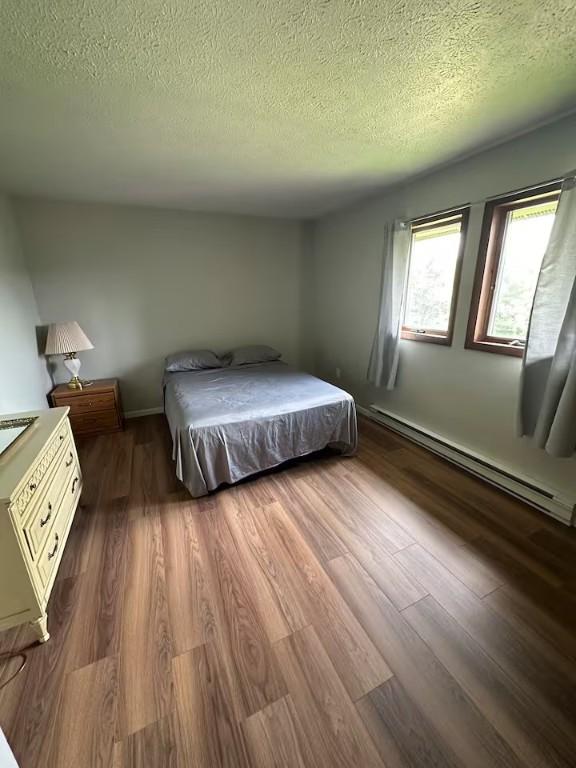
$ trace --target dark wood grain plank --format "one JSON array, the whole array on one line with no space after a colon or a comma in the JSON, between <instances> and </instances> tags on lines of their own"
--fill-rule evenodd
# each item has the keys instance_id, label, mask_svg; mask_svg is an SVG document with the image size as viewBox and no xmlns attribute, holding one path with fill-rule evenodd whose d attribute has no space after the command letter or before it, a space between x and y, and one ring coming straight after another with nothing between
<instances>
[{"instance_id":1,"label":"dark wood grain plank","mask_svg":"<svg viewBox=\"0 0 576 768\"><path fill-rule=\"evenodd\" d=\"M286 575L291 573L300 604L313 623L317 633L351 698L355 700L391 676L389 667L334 586L281 505L275 504L264 507L255 519L263 538L268 541Z\"/></svg>"},{"instance_id":2,"label":"dark wood grain plank","mask_svg":"<svg viewBox=\"0 0 576 768\"><path fill-rule=\"evenodd\" d=\"M404 476L392 467L384 463L382 457L378 457L378 462L364 462L359 459L354 461L353 466L346 470L349 482L355 485L358 490L369 498L380 508L384 509L388 515L409 532L413 539L418 542L424 537L430 541L433 536L440 537L447 546L459 546L471 540L469 529L465 528L463 533L453 527L435 514L435 509L426 504L418 503L412 496L413 487Z\"/></svg>"},{"instance_id":3,"label":"dark wood grain plank","mask_svg":"<svg viewBox=\"0 0 576 768\"><path fill-rule=\"evenodd\" d=\"M105 444L108 458L108 492L106 498L111 499L117 499L125 497L129 495L132 487L132 464L134 445L134 439L132 434L128 432L121 432L116 434L106 436L106 440ZM118 467L122 467L122 471L117 471Z\"/></svg>"},{"instance_id":4,"label":"dark wood grain plank","mask_svg":"<svg viewBox=\"0 0 576 768\"><path fill-rule=\"evenodd\" d=\"M539 635L544 641L552 644L556 649L573 661L576 661L576 599L566 593L542 583L525 581L520 587L507 585L493 592L485 598L485 602L506 621L516 628L520 634Z\"/></svg>"},{"instance_id":5,"label":"dark wood grain plank","mask_svg":"<svg viewBox=\"0 0 576 768\"><path fill-rule=\"evenodd\" d=\"M499 542L495 538L478 538L467 546L491 571L496 579L500 581L500 585L512 585L522 588L522 584L539 582L546 586L554 588L562 588L562 581L544 567L542 571L527 553L522 553L517 546L512 548L505 542Z\"/></svg>"},{"instance_id":6,"label":"dark wood grain plank","mask_svg":"<svg viewBox=\"0 0 576 768\"><path fill-rule=\"evenodd\" d=\"M143 443L134 445L132 467L132 477L131 490L129 496L129 520L136 520L150 513L154 514L158 504L166 499L166 494L161 494L159 486L158 466L155 460L156 451L153 443Z\"/></svg>"},{"instance_id":7,"label":"dark wood grain plank","mask_svg":"<svg viewBox=\"0 0 576 768\"><path fill-rule=\"evenodd\" d=\"M170 496L163 506L161 516L165 562L167 596L174 655L178 655L203 644L215 635L215 614L213 590L207 559L207 552L202 550L194 512L196 506L190 501L184 501Z\"/></svg>"},{"instance_id":8,"label":"dark wood grain plank","mask_svg":"<svg viewBox=\"0 0 576 768\"><path fill-rule=\"evenodd\" d=\"M560 656L551 652L546 656L534 650L522 635L516 631L489 608L487 604L474 595L437 560L416 544L396 555L414 575L426 585L435 599L516 682L522 688L539 702L539 706L551 720L562 726L566 736L574 739L576 735L576 670Z\"/></svg>"},{"instance_id":9,"label":"dark wood grain plank","mask_svg":"<svg viewBox=\"0 0 576 768\"><path fill-rule=\"evenodd\" d=\"M28 653L28 663L21 674L0 692L0 713L2 727L18 761L23 767L41 765L47 753L56 724L61 692L68 666L68 653L73 624L77 621L82 621L81 606L78 599L80 586L78 577L60 580L55 586L51 597L48 627L51 634L50 642L32 648Z\"/></svg>"},{"instance_id":10,"label":"dark wood grain plank","mask_svg":"<svg viewBox=\"0 0 576 768\"><path fill-rule=\"evenodd\" d=\"M422 490L426 489L431 495L440 497L455 510L460 509L462 515L466 515L468 522L476 528L480 536L488 532L495 532L502 536L523 537L536 529L541 523L539 514L533 510L490 486L475 479L466 473L455 470L446 464L431 466L428 461L420 461L417 466L407 470L407 474ZM502 515L498 512L505 507L508 514Z\"/></svg>"},{"instance_id":11,"label":"dark wood grain plank","mask_svg":"<svg viewBox=\"0 0 576 768\"><path fill-rule=\"evenodd\" d=\"M395 433L362 414L357 414L362 447L366 441L370 440L376 444L380 452L388 454L390 452L405 449L407 445L407 441L399 436Z\"/></svg>"},{"instance_id":12,"label":"dark wood grain plank","mask_svg":"<svg viewBox=\"0 0 576 768\"><path fill-rule=\"evenodd\" d=\"M570 579L572 574L572 567L570 562L566 563L561 562L553 555L543 553L536 544L527 539L518 542L512 537L504 538L493 533L488 533L483 537L474 542L474 549L481 553L494 568L498 568L502 576L504 583L516 583L522 579L522 574L528 574L529 579L535 577L555 587L561 587L565 581Z\"/></svg>"},{"instance_id":13,"label":"dark wood grain plank","mask_svg":"<svg viewBox=\"0 0 576 768\"><path fill-rule=\"evenodd\" d=\"M287 693L281 673L273 654L254 600L252 587L247 575L239 565L241 559L223 513L218 509L213 511L207 511L199 517L198 523L211 571L211 578L214 588L217 618L221 630L220 636L234 686L239 692L241 708L240 716L246 717L258 711Z\"/></svg>"},{"instance_id":14,"label":"dark wood grain plank","mask_svg":"<svg viewBox=\"0 0 576 768\"><path fill-rule=\"evenodd\" d=\"M371 577L349 555L331 561L330 567L334 580L374 642L381 650L394 674L412 700L416 702L424 715L467 768L485 768L489 766L521 766L520 762L507 744L481 714L462 688L440 663L419 636L385 596Z\"/></svg>"},{"instance_id":15,"label":"dark wood grain plank","mask_svg":"<svg viewBox=\"0 0 576 768\"><path fill-rule=\"evenodd\" d=\"M308 487L297 481L291 469L270 478L275 499L287 509L313 551L320 562L325 562L339 555L346 553L347 549L328 519L324 518L323 513L324 503L318 505L316 495L311 495ZM307 471L312 472L313 468Z\"/></svg>"},{"instance_id":16,"label":"dark wood grain plank","mask_svg":"<svg viewBox=\"0 0 576 768\"><path fill-rule=\"evenodd\" d=\"M535 509L509 494L505 493L496 487L440 458L432 461L430 452L423 451L416 466L418 472L442 487L448 483L450 491L454 494L456 504L465 504L465 508L480 525L495 533L506 531L511 535L522 539L543 528L550 526L554 528L558 525L554 520L548 519Z\"/></svg>"},{"instance_id":17,"label":"dark wood grain plank","mask_svg":"<svg viewBox=\"0 0 576 768\"><path fill-rule=\"evenodd\" d=\"M343 529L357 537L361 537L377 546L382 551L391 555L415 542L407 531L388 516L385 511L376 505L356 488L348 479L348 465L343 463L322 466L319 470L311 474L307 481L325 501L332 513L339 530Z\"/></svg>"},{"instance_id":18,"label":"dark wood grain plank","mask_svg":"<svg viewBox=\"0 0 576 768\"><path fill-rule=\"evenodd\" d=\"M308 627L278 642L274 647L285 675L290 693L299 718L318 765L333 768L348 768L354 764L365 768L382 768L383 764L364 728L363 724L313 628Z\"/></svg>"},{"instance_id":19,"label":"dark wood grain plank","mask_svg":"<svg viewBox=\"0 0 576 768\"><path fill-rule=\"evenodd\" d=\"M387 768L455 768L463 765L456 757L437 731L426 719L416 704L409 697L397 678L392 678L356 703L357 708Z\"/></svg>"},{"instance_id":20,"label":"dark wood grain plank","mask_svg":"<svg viewBox=\"0 0 576 768\"><path fill-rule=\"evenodd\" d=\"M576 562L576 529L558 525L553 528L549 526L540 529L534 532L530 536L531 542L557 559L568 563L572 563Z\"/></svg>"},{"instance_id":21,"label":"dark wood grain plank","mask_svg":"<svg viewBox=\"0 0 576 768\"><path fill-rule=\"evenodd\" d=\"M78 455L83 477L83 487L80 502L77 508L67 544L59 568L59 578L62 579L82 574L86 570L90 553L92 549L92 537L96 523L100 499L102 495L102 484L106 485L108 472L104 472L106 465L106 446L103 435L80 445L78 449Z\"/></svg>"},{"instance_id":22,"label":"dark wood grain plank","mask_svg":"<svg viewBox=\"0 0 576 768\"><path fill-rule=\"evenodd\" d=\"M417 504L391 487L374 472L363 467L353 473L347 473L349 480L361 493L372 499L374 503L408 531L414 540L442 559L446 566L477 594L482 597L495 589L503 583L503 579L497 571L489 566L470 546L464 546L471 540L470 536L463 538L435 519L432 523L429 518ZM384 589L388 595L399 608L407 607L410 602L395 599L389 590Z\"/></svg>"},{"instance_id":23,"label":"dark wood grain plank","mask_svg":"<svg viewBox=\"0 0 576 768\"><path fill-rule=\"evenodd\" d=\"M118 733L120 739L164 717L172 709L172 689L171 666L172 649L166 592L161 522L158 514L148 513L128 524L126 575L120 644L120 671Z\"/></svg>"},{"instance_id":24,"label":"dark wood grain plank","mask_svg":"<svg viewBox=\"0 0 576 768\"><path fill-rule=\"evenodd\" d=\"M225 498L221 497L219 501L236 544L238 552L242 559L240 567L245 568L251 582L255 589L255 596L263 623L269 640L273 642L309 624L312 617L306 612L291 578L285 567L285 562L276 550L269 545L259 533L256 523L256 518L263 513L257 508L253 511L250 507L250 500L242 490L237 495Z\"/></svg>"},{"instance_id":25,"label":"dark wood grain plank","mask_svg":"<svg viewBox=\"0 0 576 768\"><path fill-rule=\"evenodd\" d=\"M235 716L232 690L224 665L210 642L172 660L176 694L176 704L179 722L179 747L182 763L189 768L241 768L250 766L244 736Z\"/></svg>"},{"instance_id":26,"label":"dark wood grain plank","mask_svg":"<svg viewBox=\"0 0 576 768\"><path fill-rule=\"evenodd\" d=\"M476 523L474 519L461 513L456 505L445 500L436 489L431 488L426 484L417 482L408 470L405 461L399 467L382 456L375 450L363 454L362 463L373 470L378 475L384 477L389 484L405 499L413 503L421 512L430 523L452 532L460 538L463 542L472 541L483 533L485 529Z\"/></svg>"},{"instance_id":27,"label":"dark wood grain plank","mask_svg":"<svg viewBox=\"0 0 576 768\"><path fill-rule=\"evenodd\" d=\"M166 427L166 420L163 414L157 414L144 417L138 417L127 419L125 423L126 431L132 435L135 445L149 444L158 440L159 436L162 435Z\"/></svg>"},{"instance_id":28,"label":"dark wood grain plank","mask_svg":"<svg viewBox=\"0 0 576 768\"><path fill-rule=\"evenodd\" d=\"M151 724L127 737L121 742L115 744L113 757L112 768L177 768L184 768L185 764L183 757L179 737L177 716L173 713ZM110 763L102 763L103 768Z\"/></svg>"},{"instance_id":29,"label":"dark wood grain plank","mask_svg":"<svg viewBox=\"0 0 576 768\"><path fill-rule=\"evenodd\" d=\"M324 516L331 524L345 543L347 548L364 566L398 608L403 608L417 601L427 594L426 590L415 580L391 557L390 550L399 551L395 545L384 546L380 537L372 535L377 525L375 521L369 524L370 516L357 514L358 510L351 501L347 507L343 491L348 492L348 488L343 488L332 503L325 503ZM318 505L325 499L330 499L338 485L344 486L343 477L339 477L331 484L324 478L315 478L311 484L306 478L302 484L310 486L308 493L314 496ZM407 545L414 540L405 533L406 538L398 536L395 543ZM372 508L371 515L378 517L378 513ZM387 541L393 541L384 536ZM362 494L357 493L357 498ZM396 526L395 531L400 527Z\"/></svg>"},{"instance_id":30,"label":"dark wood grain plank","mask_svg":"<svg viewBox=\"0 0 576 768\"><path fill-rule=\"evenodd\" d=\"M559 768L570 768L574 755L571 743L566 740L561 730L541 711L536 710L532 699L504 673L501 669L433 598L429 597L404 611L404 615L442 663L461 685L485 716L501 734L527 766L547 766Z\"/></svg>"},{"instance_id":31,"label":"dark wood grain plank","mask_svg":"<svg viewBox=\"0 0 576 768\"><path fill-rule=\"evenodd\" d=\"M108 657L68 674L62 689L52 737L41 763L49 768L63 768L67 766L107 766L112 764L115 732L117 686L117 660L113 657Z\"/></svg>"},{"instance_id":32,"label":"dark wood grain plank","mask_svg":"<svg viewBox=\"0 0 576 768\"><path fill-rule=\"evenodd\" d=\"M108 483L108 478L103 470L107 465L107 453L109 446L106 440L106 436L104 435L78 442L77 450L79 460L83 474L83 485L80 503L87 506L94 506L101 495L102 482Z\"/></svg>"},{"instance_id":33,"label":"dark wood grain plank","mask_svg":"<svg viewBox=\"0 0 576 768\"><path fill-rule=\"evenodd\" d=\"M84 608L82 620L74 623L71 642L69 663L72 668L79 668L119 652L126 568L126 547L128 527L127 516L127 499L123 498L108 503L105 514L96 515L86 568L80 579L80 593L79 598Z\"/></svg>"},{"instance_id":34,"label":"dark wood grain plank","mask_svg":"<svg viewBox=\"0 0 576 768\"><path fill-rule=\"evenodd\" d=\"M247 719L243 725L253 765L265 768L315 768L319 765L301 725L290 696L286 696Z\"/></svg>"}]
</instances>

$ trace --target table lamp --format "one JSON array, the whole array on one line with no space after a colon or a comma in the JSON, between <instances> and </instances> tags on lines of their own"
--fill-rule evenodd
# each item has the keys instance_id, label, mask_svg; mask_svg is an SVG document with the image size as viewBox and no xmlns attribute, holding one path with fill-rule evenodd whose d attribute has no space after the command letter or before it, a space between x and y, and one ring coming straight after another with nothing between
<instances>
[{"instance_id":1,"label":"table lamp","mask_svg":"<svg viewBox=\"0 0 576 768\"><path fill-rule=\"evenodd\" d=\"M64 323L50 324L48 331L45 351L45 355L64 355L64 364L71 376L68 387L72 389L82 389L93 382L83 381L79 378L81 363L75 353L95 348L92 343L84 333L77 322L72 321Z\"/></svg>"}]
</instances>

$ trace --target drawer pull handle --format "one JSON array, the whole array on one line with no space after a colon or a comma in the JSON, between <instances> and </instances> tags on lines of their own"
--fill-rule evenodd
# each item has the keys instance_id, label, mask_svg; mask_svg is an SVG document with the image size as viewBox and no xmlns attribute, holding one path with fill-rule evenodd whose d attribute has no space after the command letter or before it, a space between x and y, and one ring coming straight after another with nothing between
<instances>
[{"instance_id":1,"label":"drawer pull handle","mask_svg":"<svg viewBox=\"0 0 576 768\"><path fill-rule=\"evenodd\" d=\"M68 467L72 464L73 460L73 455L71 451L69 454L69 457L70 455L69 462L68 460L65 464L66 467Z\"/></svg>"},{"instance_id":2,"label":"drawer pull handle","mask_svg":"<svg viewBox=\"0 0 576 768\"><path fill-rule=\"evenodd\" d=\"M55 541L54 546L51 552L49 552L47 556L48 560L51 560L55 555L57 551L59 542L59 536L56 532L55 537Z\"/></svg>"},{"instance_id":3,"label":"drawer pull handle","mask_svg":"<svg viewBox=\"0 0 576 768\"><path fill-rule=\"evenodd\" d=\"M52 516L52 507L51 503L48 503L48 513L46 517L41 519L40 522L40 526L41 528L45 526L48 523Z\"/></svg>"},{"instance_id":4,"label":"drawer pull handle","mask_svg":"<svg viewBox=\"0 0 576 768\"><path fill-rule=\"evenodd\" d=\"M71 493L74 494L76 487L76 485L79 479L78 477L75 477L73 481L71 489Z\"/></svg>"},{"instance_id":5,"label":"drawer pull handle","mask_svg":"<svg viewBox=\"0 0 576 768\"><path fill-rule=\"evenodd\" d=\"M60 442L61 441L64 440L65 435L63 434L62 433L59 437Z\"/></svg>"},{"instance_id":6,"label":"drawer pull handle","mask_svg":"<svg viewBox=\"0 0 576 768\"><path fill-rule=\"evenodd\" d=\"M37 484L35 483L31 483L29 484L29 488L32 492L33 491L37 488Z\"/></svg>"}]
</instances>

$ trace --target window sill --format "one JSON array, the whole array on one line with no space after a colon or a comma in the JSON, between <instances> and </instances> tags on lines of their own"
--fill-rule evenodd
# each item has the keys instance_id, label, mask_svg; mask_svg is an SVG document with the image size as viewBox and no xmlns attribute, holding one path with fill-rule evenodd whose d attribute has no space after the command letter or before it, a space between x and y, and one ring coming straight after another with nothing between
<instances>
[{"instance_id":1,"label":"window sill","mask_svg":"<svg viewBox=\"0 0 576 768\"><path fill-rule=\"evenodd\" d=\"M401 339L407 340L431 343L449 346L451 345L451 338L447 335L435 334L431 332L429 333L420 333L404 329L401 331Z\"/></svg>"},{"instance_id":2,"label":"window sill","mask_svg":"<svg viewBox=\"0 0 576 768\"><path fill-rule=\"evenodd\" d=\"M522 358L524 353L524 347L515 346L505 343L500 343L493 341L471 340L466 342L465 348L467 349L512 356Z\"/></svg>"}]
</instances>

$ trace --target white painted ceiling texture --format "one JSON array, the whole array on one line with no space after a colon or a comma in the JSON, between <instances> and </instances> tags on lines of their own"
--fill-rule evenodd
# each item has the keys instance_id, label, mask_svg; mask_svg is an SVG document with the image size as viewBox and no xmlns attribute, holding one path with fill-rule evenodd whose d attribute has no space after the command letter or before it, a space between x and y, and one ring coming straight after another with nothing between
<instances>
[{"instance_id":1,"label":"white painted ceiling texture","mask_svg":"<svg viewBox=\"0 0 576 768\"><path fill-rule=\"evenodd\" d=\"M383 186L451 160L462 153L513 134L576 103L576 3L565 0L250 0L157 0L0 0L0 188L20 194L276 215L313 216Z\"/></svg>"}]
</instances>

